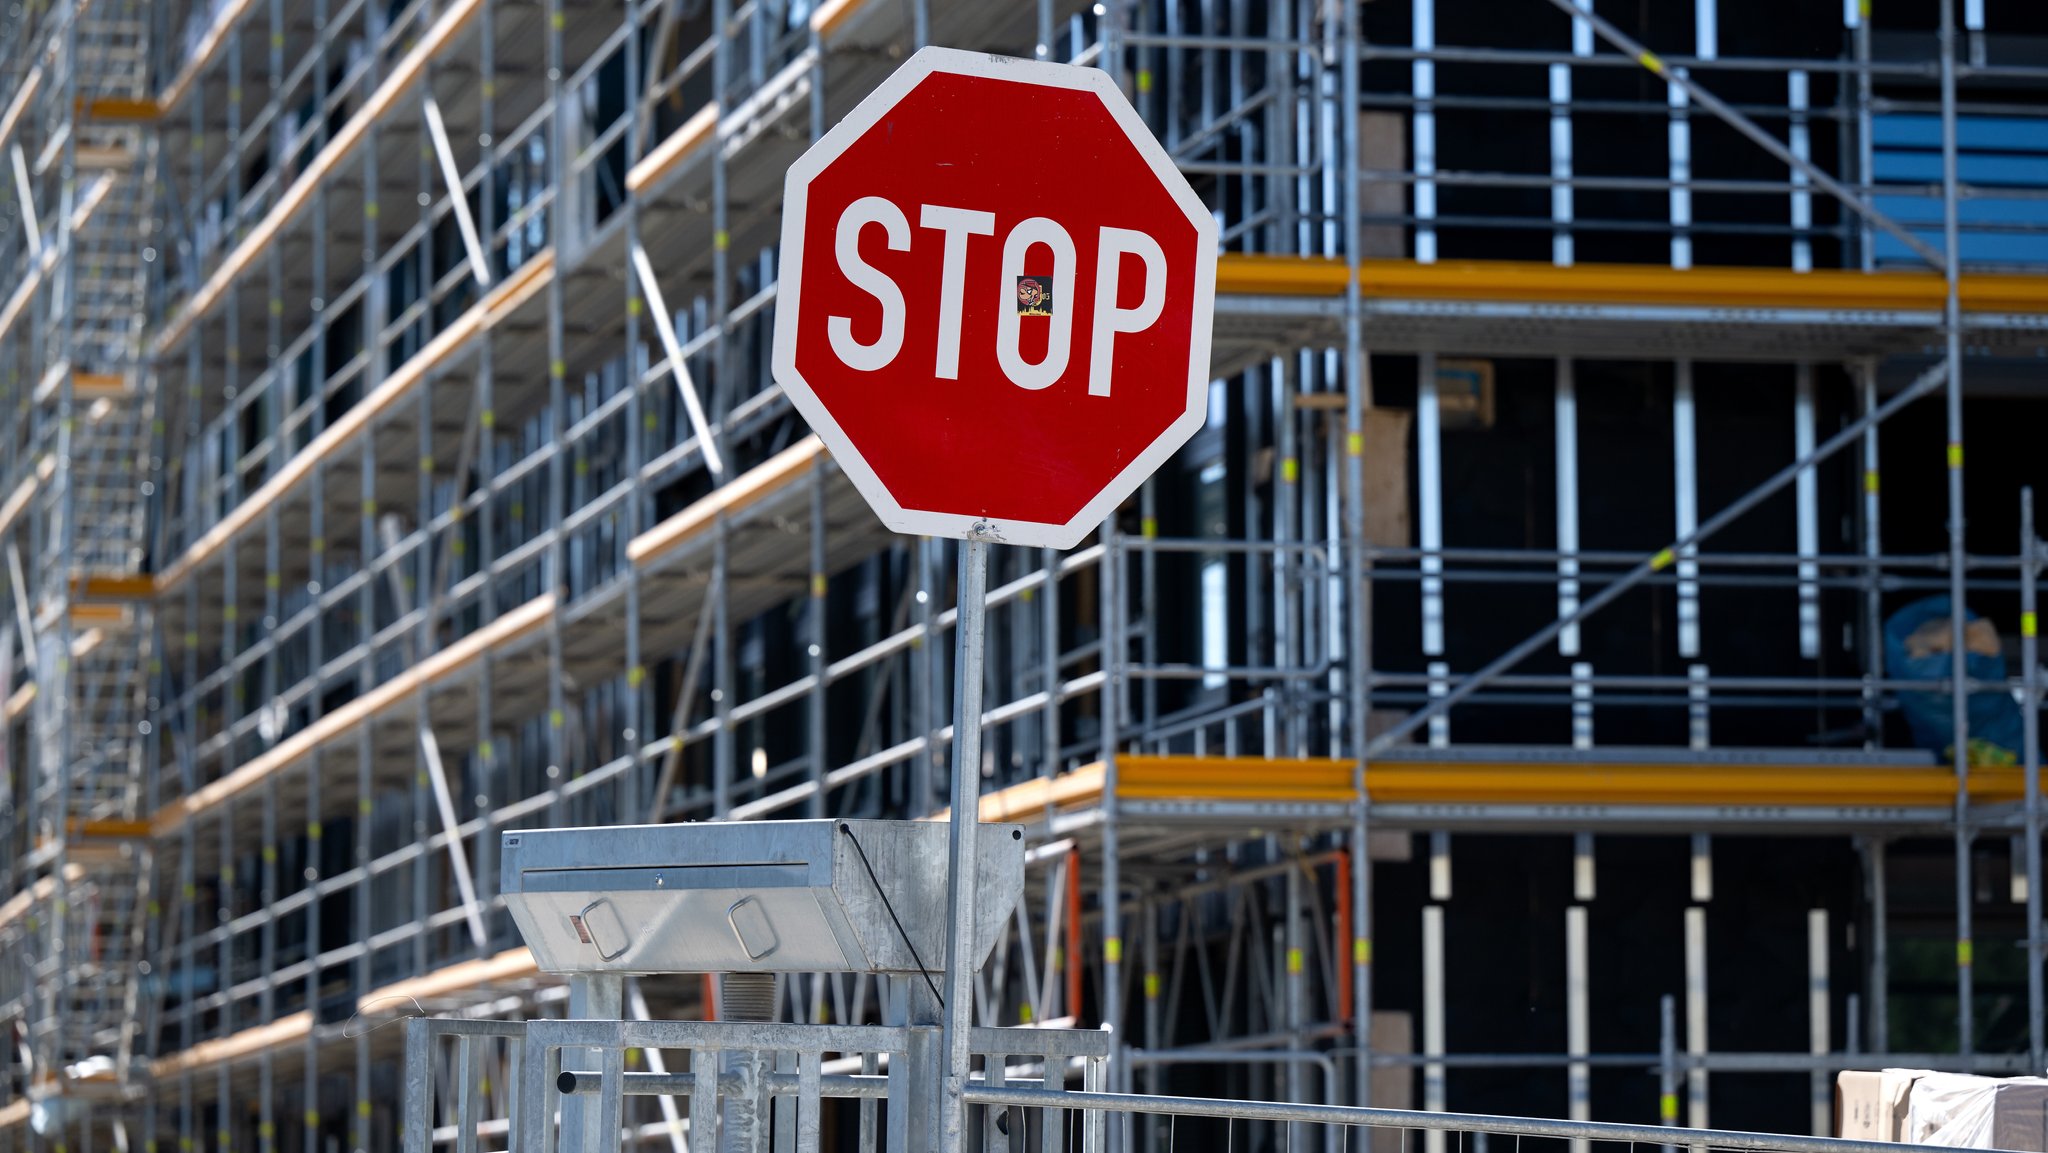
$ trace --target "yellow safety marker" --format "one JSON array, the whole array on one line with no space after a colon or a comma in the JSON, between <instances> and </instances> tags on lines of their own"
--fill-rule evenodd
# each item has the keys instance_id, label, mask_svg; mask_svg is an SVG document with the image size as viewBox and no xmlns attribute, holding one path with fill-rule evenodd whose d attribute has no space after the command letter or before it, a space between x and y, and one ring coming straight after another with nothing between
<instances>
[{"instance_id":1,"label":"yellow safety marker","mask_svg":"<svg viewBox=\"0 0 2048 1153\"><path fill-rule=\"evenodd\" d=\"M1110 964L1120 964L1122 960L1122 943L1119 937L1106 937L1104 943L1104 960Z\"/></svg>"}]
</instances>

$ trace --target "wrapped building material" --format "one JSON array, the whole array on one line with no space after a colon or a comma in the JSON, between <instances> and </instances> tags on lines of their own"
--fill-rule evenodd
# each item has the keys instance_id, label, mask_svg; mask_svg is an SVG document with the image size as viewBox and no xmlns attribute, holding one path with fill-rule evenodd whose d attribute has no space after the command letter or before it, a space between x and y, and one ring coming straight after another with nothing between
<instances>
[{"instance_id":1,"label":"wrapped building material","mask_svg":"<svg viewBox=\"0 0 2048 1153\"><path fill-rule=\"evenodd\" d=\"M1906 1125L1899 1139L1907 1142L1957 1148L2048 1151L2048 1077L1996 1078L1954 1073L1925 1073L1912 1082Z\"/></svg>"},{"instance_id":2,"label":"wrapped building material","mask_svg":"<svg viewBox=\"0 0 2048 1153\"><path fill-rule=\"evenodd\" d=\"M1892 678L1945 682L1952 674L1953 635L1948 597L1930 597L1908 605L1891 615L1884 624L1885 673ZM1971 692L1967 704L1969 760L1974 765L2013 764L2021 751L2024 727L2020 710L2010 693L1998 688ZM1946 758L1955 740L1951 693L1902 691L1897 698L1917 745ZM2007 675L1995 626L1967 609L1964 638L1966 676L1979 683L2001 684Z\"/></svg>"},{"instance_id":3,"label":"wrapped building material","mask_svg":"<svg viewBox=\"0 0 2048 1153\"><path fill-rule=\"evenodd\" d=\"M1880 1071L1843 1070L1837 1075L1835 1136L1851 1139L1894 1142L1902 1140L1908 1117L1912 1087L1920 1078L1932 1075L1930 1070L1890 1068Z\"/></svg>"}]
</instances>

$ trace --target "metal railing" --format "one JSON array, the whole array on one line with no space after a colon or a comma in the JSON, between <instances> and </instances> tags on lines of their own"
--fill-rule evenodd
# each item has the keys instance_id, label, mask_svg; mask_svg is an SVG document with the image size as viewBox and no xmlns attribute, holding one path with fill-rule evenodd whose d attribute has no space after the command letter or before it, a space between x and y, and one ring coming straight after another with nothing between
<instances>
[{"instance_id":1,"label":"metal railing","mask_svg":"<svg viewBox=\"0 0 2048 1153\"><path fill-rule=\"evenodd\" d=\"M926 1147L918 1103L936 1090L926 1060L937 1056L937 1026L837 1026L740 1022L551 1020L524 1023L420 1018L407 1022L403 1150L416 1153L452 1144L458 1153L506 1147L529 1153L612 1153L640 1143L666 1143L675 1149L816 1153L823 1146L827 1112L842 1110L861 1152ZM1288 1147L1329 1149L1409 1147L1409 1133L1420 1134L1417 1148L1482 1147L1488 1136L1569 1141L1575 1151L1600 1143L1784 1153L1912 1153L1930 1146L1732 1130L1258 1100L1223 1099L1106 1091L1110 1035L1102 1031L976 1028L971 1047L984 1066L963 1091L983 1153L1053 1153L1135 1148L1128 1127L1137 1117L1163 1118L1166 1147L1259 1145L1258 1126L1289 1126ZM639 1107L640 1098L658 1101L662 1119ZM672 1073L663 1052L684 1054Z\"/></svg>"},{"instance_id":2,"label":"metal railing","mask_svg":"<svg viewBox=\"0 0 2048 1153\"><path fill-rule=\"evenodd\" d=\"M1125 1121L1135 1115L1148 1114L1174 1118L1222 1120L1228 1128L1237 1122L1312 1125L1337 1130L1339 1146L1350 1149L1378 1133L1416 1131L1426 1136L1425 1147L1434 1148L1448 1135L1463 1134L1571 1141L1576 1151L1593 1142L1703 1149L1772 1151L1776 1153L1903 1153L1935 1147L1895 1143L1712 1129L1684 1129L1649 1125L1331 1105L1081 1091L1058 1094L1057 1103L1040 1089L982 1084L966 1089L966 1100L987 1110L1033 1110L1054 1107Z\"/></svg>"},{"instance_id":3,"label":"metal railing","mask_svg":"<svg viewBox=\"0 0 2048 1153\"><path fill-rule=\"evenodd\" d=\"M504 1138L511 1148L538 1153L616 1153L629 1141L666 1136L680 1151L688 1140L701 1149L816 1151L826 1109L845 1108L862 1152L934 1147L937 1079L918 1072L937 1067L938 1025L820 1025L750 1022L557 1020L512 1022L418 1018L407 1021L403 1150L421 1153L452 1142L458 1153L477 1153L483 1139ZM1056 1104L1073 1075L1089 1093L1106 1088L1109 1035L1100 1031L1017 1028L975 1028L969 1045L985 1066L979 1083L1001 1090L1021 1082L1031 1086L1046 1130L1043 1153L1056 1153L1065 1123ZM1101 1114L1080 1125L1085 1150L1102 1149ZM661 1120L634 1106L639 1098L656 1098ZM998 1112L986 1120L992 1134L1006 1133L1008 1123ZM648 1067L628 1069L629 1058Z\"/></svg>"}]
</instances>

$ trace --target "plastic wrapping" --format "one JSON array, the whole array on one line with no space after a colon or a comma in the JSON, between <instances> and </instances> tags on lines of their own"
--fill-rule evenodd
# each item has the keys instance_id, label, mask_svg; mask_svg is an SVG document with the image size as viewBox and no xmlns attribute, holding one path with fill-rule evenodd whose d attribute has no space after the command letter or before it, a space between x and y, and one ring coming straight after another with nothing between
<instances>
[{"instance_id":1,"label":"plastic wrapping","mask_svg":"<svg viewBox=\"0 0 2048 1153\"><path fill-rule=\"evenodd\" d=\"M1922 1073L1911 1085L1909 1110L1900 1139L1905 1142L1956 1148L2022 1150L2048 1153L2048 1078L1996 1078L1954 1073Z\"/></svg>"}]
</instances>

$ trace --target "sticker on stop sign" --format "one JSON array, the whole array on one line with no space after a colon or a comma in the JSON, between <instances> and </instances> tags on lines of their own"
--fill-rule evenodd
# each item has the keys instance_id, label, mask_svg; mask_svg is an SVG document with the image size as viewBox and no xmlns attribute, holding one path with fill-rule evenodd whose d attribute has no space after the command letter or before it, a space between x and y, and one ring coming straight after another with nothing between
<instances>
[{"instance_id":1,"label":"sticker on stop sign","mask_svg":"<svg viewBox=\"0 0 2048 1153\"><path fill-rule=\"evenodd\" d=\"M900 532L1062 548L1074 546L1201 427L1206 415L1217 237L1215 220L1105 72L928 47L917 53L792 166L786 182L773 364L777 380L884 523Z\"/></svg>"}]
</instances>

